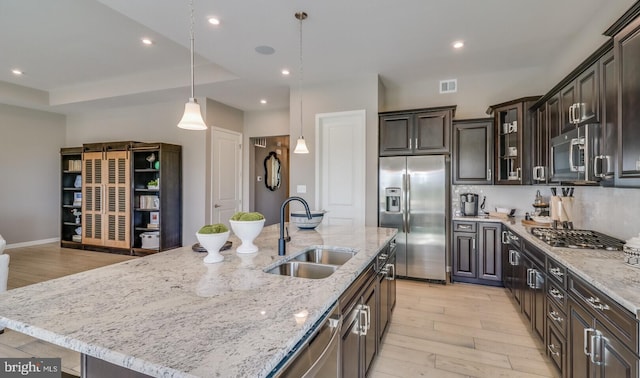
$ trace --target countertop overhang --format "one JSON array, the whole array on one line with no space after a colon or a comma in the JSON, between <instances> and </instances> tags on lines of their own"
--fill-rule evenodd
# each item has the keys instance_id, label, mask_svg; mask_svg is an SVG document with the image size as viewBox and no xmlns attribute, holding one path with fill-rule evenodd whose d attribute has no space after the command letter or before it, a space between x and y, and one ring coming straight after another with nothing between
<instances>
[{"instance_id":1,"label":"countertop overhang","mask_svg":"<svg viewBox=\"0 0 640 378\"><path fill-rule=\"evenodd\" d=\"M376 256L380 249L396 235L396 229L369 227L319 227L315 230L300 230L290 227L292 241L287 244L287 256L277 255L278 225L265 227L255 243L260 250L249 255L234 252L241 242L232 235L233 249L222 252L226 260L215 264L203 264L205 253L196 253L188 246L0 293L0 325L37 338L152 376L175 377L212 376L242 376L265 377L277 366ZM290 258L306 247L319 245L353 248L359 252L326 279L305 279L264 273L264 269Z\"/></svg>"}]
</instances>

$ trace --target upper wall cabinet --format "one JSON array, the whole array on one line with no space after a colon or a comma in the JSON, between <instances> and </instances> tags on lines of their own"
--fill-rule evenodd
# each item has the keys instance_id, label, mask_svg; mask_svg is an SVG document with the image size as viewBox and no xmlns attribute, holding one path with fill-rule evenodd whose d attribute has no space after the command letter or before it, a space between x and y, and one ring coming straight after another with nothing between
<instances>
[{"instance_id":1,"label":"upper wall cabinet","mask_svg":"<svg viewBox=\"0 0 640 378\"><path fill-rule=\"evenodd\" d=\"M528 110L540 96L534 96L515 100L490 107L488 113L494 115L495 141L494 184L530 184L532 180L532 173L534 164L532 150L533 134L537 114Z\"/></svg>"},{"instance_id":2,"label":"upper wall cabinet","mask_svg":"<svg viewBox=\"0 0 640 378\"><path fill-rule=\"evenodd\" d=\"M482 119L458 120L453 121L453 145L452 166L452 178L453 184L465 184L488 185L492 184L493 180L493 118L484 118Z\"/></svg>"},{"instance_id":3,"label":"upper wall cabinet","mask_svg":"<svg viewBox=\"0 0 640 378\"><path fill-rule=\"evenodd\" d=\"M455 106L395 112L385 112L379 114L379 156L408 155L437 154L450 152L450 135L451 123L455 110Z\"/></svg>"},{"instance_id":4,"label":"upper wall cabinet","mask_svg":"<svg viewBox=\"0 0 640 378\"><path fill-rule=\"evenodd\" d=\"M573 129L579 124L598 122L600 109L599 92L599 64L596 62L588 68L573 81L565 86L560 93L562 124L562 133Z\"/></svg>"},{"instance_id":5,"label":"upper wall cabinet","mask_svg":"<svg viewBox=\"0 0 640 378\"><path fill-rule=\"evenodd\" d=\"M616 74L616 64L613 51L609 51L600 60L600 99L601 107L600 122L601 128L600 155L596 156L594 163L595 176L600 180L600 184L604 186L610 186L614 185L615 169L617 162L617 145L618 141L617 137L618 121L617 115L618 99L618 84Z\"/></svg>"},{"instance_id":6,"label":"upper wall cabinet","mask_svg":"<svg viewBox=\"0 0 640 378\"><path fill-rule=\"evenodd\" d=\"M614 51L618 80L618 153L617 171L615 185L625 187L629 186L634 187L640 186L640 109L638 105L640 101L640 59L640 19L636 19L614 36Z\"/></svg>"}]
</instances>

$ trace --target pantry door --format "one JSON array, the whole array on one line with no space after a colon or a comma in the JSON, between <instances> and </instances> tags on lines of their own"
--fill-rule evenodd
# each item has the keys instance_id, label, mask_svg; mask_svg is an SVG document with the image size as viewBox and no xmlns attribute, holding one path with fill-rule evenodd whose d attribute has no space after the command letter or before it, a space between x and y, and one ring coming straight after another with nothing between
<instances>
[{"instance_id":1,"label":"pantry door","mask_svg":"<svg viewBox=\"0 0 640 378\"><path fill-rule=\"evenodd\" d=\"M366 194L365 179L365 163L366 115L364 110L316 114L316 202L319 208L327 211L323 219L323 224L346 226L365 226L365 198Z\"/></svg>"},{"instance_id":2,"label":"pantry door","mask_svg":"<svg viewBox=\"0 0 640 378\"><path fill-rule=\"evenodd\" d=\"M242 206L241 200L242 192L242 134L232 131L220 128L212 127L212 139L211 166L212 170L211 193L211 223L221 223L229 225L228 221L232 215L241 210Z\"/></svg>"}]
</instances>

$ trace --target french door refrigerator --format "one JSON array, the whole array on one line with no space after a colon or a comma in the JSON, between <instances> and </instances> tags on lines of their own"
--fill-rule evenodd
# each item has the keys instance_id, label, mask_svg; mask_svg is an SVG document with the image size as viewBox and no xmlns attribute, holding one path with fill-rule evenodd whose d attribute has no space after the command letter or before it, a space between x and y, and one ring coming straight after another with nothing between
<instances>
[{"instance_id":1,"label":"french door refrigerator","mask_svg":"<svg viewBox=\"0 0 640 378\"><path fill-rule=\"evenodd\" d=\"M448 166L444 155L430 155L428 156L409 156L381 157L379 161L379 227L398 228L396 274L406 277L433 280L446 280L447 225L446 221L448 190Z\"/></svg>"}]
</instances>

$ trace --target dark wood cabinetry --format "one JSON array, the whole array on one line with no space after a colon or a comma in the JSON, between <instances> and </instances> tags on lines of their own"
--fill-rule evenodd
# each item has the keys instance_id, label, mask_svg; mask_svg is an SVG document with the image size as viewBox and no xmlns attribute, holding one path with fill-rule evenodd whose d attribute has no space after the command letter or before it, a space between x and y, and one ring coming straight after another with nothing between
<instances>
[{"instance_id":1,"label":"dark wood cabinetry","mask_svg":"<svg viewBox=\"0 0 640 378\"><path fill-rule=\"evenodd\" d=\"M617 34L614 39L614 52L619 86L618 91L618 158L615 185L620 186L640 187L640 109L638 105L640 98L640 88L637 84L640 80L640 19L636 19Z\"/></svg>"},{"instance_id":2,"label":"dark wood cabinetry","mask_svg":"<svg viewBox=\"0 0 640 378\"><path fill-rule=\"evenodd\" d=\"M395 112L385 112L379 114L379 156L405 155L438 154L450 152L450 136L451 122L456 106Z\"/></svg>"},{"instance_id":3,"label":"dark wood cabinetry","mask_svg":"<svg viewBox=\"0 0 640 378\"><path fill-rule=\"evenodd\" d=\"M617 112L618 96L618 86L616 74L616 63L613 51L612 49L600 59L600 93L601 111L600 122L601 128L600 155L596 157L594 164L601 185L606 186L611 186L615 184L615 168L617 164L618 124Z\"/></svg>"},{"instance_id":4,"label":"dark wood cabinetry","mask_svg":"<svg viewBox=\"0 0 640 378\"><path fill-rule=\"evenodd\" d=\"M600 104L599 96L600 92L599 85L599 64L596 62L587 68L573 81L568 84L560 91L560 95L562 127L562 132L570 131L575 128L578 124L598 122L599 118Z\"/></svg>"},{"instance_id":5,"label":"dark wood cabinetry","mask_svg":"<svg viewBox=\"0 0 640 378\"><path fill-rule=\"evenodd\" d=\"M537 113L533 113L528 110L540 96L519 99L489 107L488 112L494 114L494 151L495 155L494 166L494 184L530 184L532 180L532 174L534 163L531 148L533 141L533 126L536 120Z\"/></svg>"},{"instance_id":6,"label":"dark wood cabinetry","mask_svg":"<svg viewBox=\"0 0 640 378\"><path fill-rule=\"evenodd\" d=\"M494 141L493 118L485 118L483 119L453 120L453 145L452 168L452 179L454 184L477 184L484 185L493 183L493 174L492 176L494 152L493 145Z\"/></svg>"},{"instance_id":7,"label":"dark wood cabinetry","mask_svg":"<svg viewBox=\"0 0 640 378\"><path fill-rule=\"evenodd\" d=\"M543 184L549 182L549 172L548 168L549 156L550 129L549 108L546 103L538 109L536 121L533 126L531 151L532 155L532 163L533 165L531 174L532 179L532 183L539 184Z\"/></svg>"},{"instance_id":8,"label":"dark wood cabinetry","mask_svg":"<svg viewBox=\"0 0 640 378\"><path fill-rule=\"evenodd\" d=\"M454 281L477 283L493 285L500 285L502 281L502 245L500 239L502 228L501 222L478 222L454 221L453 246L452 250L453 256L452 260L453 264L452 277Z\"/></svg>"}]
</instances>

